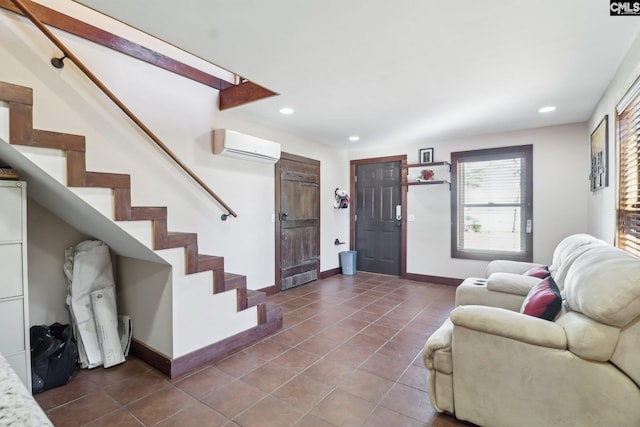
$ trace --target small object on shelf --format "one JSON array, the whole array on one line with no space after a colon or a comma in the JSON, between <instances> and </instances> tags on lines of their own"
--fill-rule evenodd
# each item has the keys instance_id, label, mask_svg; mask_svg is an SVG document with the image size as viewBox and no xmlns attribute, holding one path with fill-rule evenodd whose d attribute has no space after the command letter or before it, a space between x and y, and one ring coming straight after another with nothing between
<instances>
[{"instance_id":1,"label":"small object on shelf","mask_svg":"<svg viewBox=\"0 0 640 427\"><path fill-rule=\"evenodd\" d=\"M18 171L12 168L0 168L0 179L17 179L18 177Z\"/></svg>"},{"instance_id":2,"label":"small object on shelf","mask_svg":"<svg viewBox=\"0 0 640 427\"><path fill-rule=\"evenodd\" d=\"M421 175L417 178L416 177L416 181L420 182L424 182L429 181L434 179L435 174L433 170L429 169L426 169L421 171Z\"/></svg>"}]
</instances>

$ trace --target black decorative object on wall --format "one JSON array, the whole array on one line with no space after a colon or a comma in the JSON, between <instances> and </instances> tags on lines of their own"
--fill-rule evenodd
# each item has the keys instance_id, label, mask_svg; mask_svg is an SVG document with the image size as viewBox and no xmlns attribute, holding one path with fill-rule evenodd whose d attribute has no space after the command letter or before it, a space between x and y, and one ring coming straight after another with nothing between
<instances>
[{"instance_id":1,"label":"black decorative object on wall","mask_svg":"<svg viewBox=\"0 0 640 427\"><path fill-rule=\"evenodd\" d=\"M599 190L608 186L608 115L605 115L591 135L590 141L591 155L591 163L589 180L591 192Z\"/></svg>"}]
</instances>

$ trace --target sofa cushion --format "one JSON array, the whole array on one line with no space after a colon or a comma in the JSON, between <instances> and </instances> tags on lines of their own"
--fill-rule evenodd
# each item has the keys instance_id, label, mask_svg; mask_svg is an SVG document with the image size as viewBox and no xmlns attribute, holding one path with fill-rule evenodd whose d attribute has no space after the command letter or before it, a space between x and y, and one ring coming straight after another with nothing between
<instances>
[{"instance_id":1,"label":"sofa cushion","mask_svg":"<svg viewBox=\"0 0 640 427\"><path fill-rule=\"evenodd\" d=\"M612 246L604 246L590 249L574 261L565 279L565 290L566 300L572 310L580 312L593 319L611 326L623 327L640 315L640 259Z\"/></svg>"},{"instance_id":2,"label":"sofa cushion","mask_svg":"<svg viewBox=\"0 0 640 427\"><path fill-rule=\"evenodd\" d=\"M505 273L492 273L487 280L486 286L490 291L509 293L519 295L526 296L535 285L539 283L540 279L530 276L526 276L521 274Z\"/></svg>"},{"instance_id":3,"label":"sofa cushion","mask_svg":"<svg viewBox=\"0 0 640 427\"><path fill-rule=\"evenodd\" d=\"M498 272L502 272L516 274L522 274L528 270L534 267L538 266L542 266L542 264L528 262L524 262L507 260L494 260L489 262L485 268L484 277L487 278L492 274Z\"/></svg>"},{"instance_id":4,"label":"sofa cushion","mask_svg":"<svg viewBox=\"0 0 640 427\"><path fill-rule=\"evenodd\" d=\"M553 320L561 309L562 303L560 292L553 278L549 276L541 281L531 289L524 301L521 309L521 313L547 320Z\"/></svg>"},{"instance_id":5,"label":"sofa cushion","mask_svg":"<svg viewBox=\"0 0 640 427\"><path fill-rule=\"evenodd\" d=\"M610 360L616 348L620 334L620 329L616 327L606 325L596 321L580 313L574 312L569 312L558 317L556 323L562 326L566 333L568 345L568 350L585 360L590 360L604 362Z\"/></svg>"},{"instance_id":6,"label":"sofa cushion","mask_svg":"<svg viewBox=\"0 0 640 427\"><path fill-rule=\"evenodd\" d=\"M595 247L608 247L609 245L605 242L587 234L575 234L563 239L557 246L553 256L553 261L549 268L552 276L561 291L564 289L566 276L574 261L583 254Z\"/></svg>"},{"instance_id":7,"label":"sofa cushion","mask_svg":"<svg viewBox=\"0 0 640 427\"><path fill-rule=\"evenodd\" d=\"M556 269L578 248L585 245L607 245L604 241L598 239L588 234L581 233L575 234L565 237L556 247L553 254L552 265L552 269Z\"/></svg>"},{"instance_id":8,"label":"sofa cushion","mask_svg":"<svg viewBox=\"0 0 640 427\"><path fill-rule=\"evenodd\" d=\"M550 275L550 272L548 266L537 266L530 269L524 273L527 276L535 277L541 279L543 279Z\"/></svg>"}]
</instances>

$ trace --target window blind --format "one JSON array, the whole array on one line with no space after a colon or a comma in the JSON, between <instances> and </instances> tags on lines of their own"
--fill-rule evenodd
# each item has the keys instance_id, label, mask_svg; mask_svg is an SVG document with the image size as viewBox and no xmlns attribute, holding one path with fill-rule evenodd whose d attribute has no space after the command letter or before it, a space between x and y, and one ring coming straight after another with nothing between
<instances>
[{"instance_id":1,"label":"window blind","mask_svg":"<svg viewBox=\"0 0 640 427\"><path fill-rule=\"evenodd\" d=\"M478 204L501 204L520 204L523 190L521 182L524 175L524 157L499 160L466 162L460 164L463 181L461 188L461 200L463 205Z\"/></svg>"},{"instance_id":2,"label":"window blind","mask_svg":"<svg viewBox=\"0 0 640 427\"><path fill-rule=\"evenodd\" d=\"M532 145L526 145L452 153L452 257L474 259L510 259L524 261L530 261L532 254L532 241L531 236L532 220Z\"/></svg>"},{"instance_id":3,"label":"window blind","mask_svg":"<svg viewBox=\"0 0 640 427\"><path fill-rule=\"evenodd\" d=\"M626 102L626 106L619 114L618 120L619 142L619 172L617 230L617 246L633 255L640 256L640 192L639 177L640 149L640 105L638 93L636 93L634 98Z\"/></svg>"}]
</instances>

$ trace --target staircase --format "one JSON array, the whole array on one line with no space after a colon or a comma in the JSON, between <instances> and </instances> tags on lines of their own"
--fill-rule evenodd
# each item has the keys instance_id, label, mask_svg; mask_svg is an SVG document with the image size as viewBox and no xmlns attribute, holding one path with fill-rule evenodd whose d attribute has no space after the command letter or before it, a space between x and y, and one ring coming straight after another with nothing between
<instances>
[{"instance_id":1,"label":"staircase","mask_svg":"<svg viewBox=\"0 0 640 427\"><path fill-rule=\"evenodd\" d=\"M25 157L45 170L47 165L39 166L37 156L29 155L39 149L60 150L60 157L66 160L66 177L57 178L50 173L50 180L56 179L67 188L65 197L75 198L70 193L78 194L76 189L88 188L103 189L112 193L112 202L105 207L84 196L84 202L103 214L91 216L95 222L106 221L111 224L99 225L95 228L116 225L130 237L132 247L143 245L157 255L157 259L171 264L174 292L179 293L184 281L203 280L203 273L209 272L212 281L211 294L221 294L236 290L235 311L242 312L255 307L257 325L216 342L209 343L176 358L169 357L135 337L135 322L132 352L168 375L173 377L203 364L222 357L275 331L282 327L282 312L279 307L266 304L266 293L247 289L245 276L224 272L224 257L200 254L198 250L198 237L196 233L172 232L167 229L167 208L158 206L131 206L131 180L129 175L86 171L85 138L81 136L34 129L32 116L33 100L33 89L6 83L0 82L0 100L9 104L9 145L14 146L15 152L7 152L11 147L4 147L0 155L14 167ZM194 301L193 307L201 306L200 301ZM234 329L220 324L217 328ZM185 253L176 257L176 250ZM155 259L146 255L140 258ZM19 167L22 176L23 169L28 167ZM119 248L111 246L117 253Z\"/></svg>"}]
</instances>

